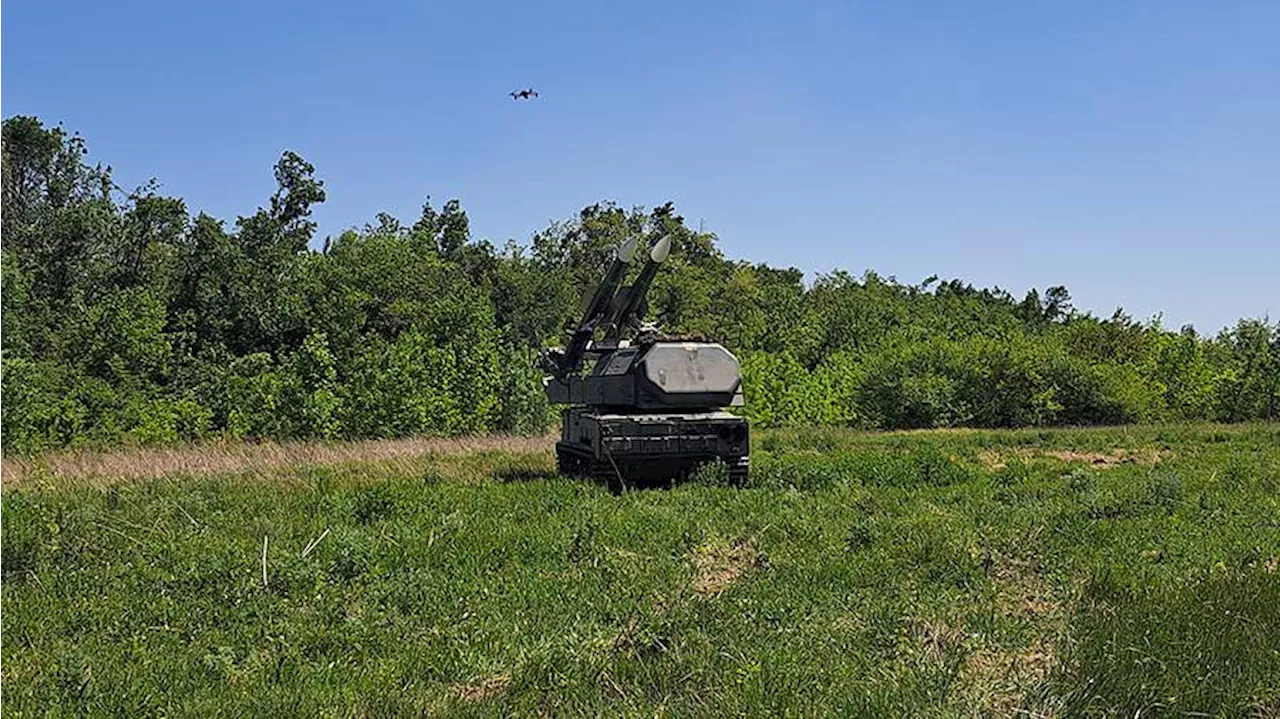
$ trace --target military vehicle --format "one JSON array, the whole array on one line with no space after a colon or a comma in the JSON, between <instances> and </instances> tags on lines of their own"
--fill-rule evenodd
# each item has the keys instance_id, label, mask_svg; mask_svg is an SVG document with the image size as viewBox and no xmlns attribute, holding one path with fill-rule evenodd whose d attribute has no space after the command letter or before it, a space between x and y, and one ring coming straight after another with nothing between
<instances>
[{"instance_id":1,"label":"military vehicle","mask_svg":"<svg viewBox=\"0 0 1280 719\"><path fill-rule=\"evenodd\" d=\"M728 480L737 486L746 482L749 464L749 428L746 419L725 411L726 407L743 405L739 360L722 345L697 338L666 337L652 324L644 322L647 292L658 270L670 252L672 240L668 234L654 243L633 284L622 287L640 243L633 237L620 245L601 283L588 300L579 322L566 324L567 347L548 350L541 355L545 392L551 403L569 405L562 413L562 435L556 446L559 472L572 476L586 476L604 480L614 489L681 479L703 463L721 460L727 465Z\"/></svg>"}]
</instances>

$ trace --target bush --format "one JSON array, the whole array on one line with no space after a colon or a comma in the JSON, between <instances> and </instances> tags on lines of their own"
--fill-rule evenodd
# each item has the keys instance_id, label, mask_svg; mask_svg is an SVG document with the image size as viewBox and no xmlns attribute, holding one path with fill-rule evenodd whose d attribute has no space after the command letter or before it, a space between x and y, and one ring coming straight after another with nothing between
<instances>
[{"instance_id":1,"label":"bush","mask_svg":"<svg viewBox=\"0 0 1280 719\"><path fill-rule=\"evenodd\" d=\"M41 432L36 428L35 405L37 399L36 376L36 367L24 359L0 358L0 448L7 452L30 452L42 444Z\"/></svg>"},{"instance_id":2,"label":"bush","mask_svg":"<svg viewBox=\"0 0 1280 719\"><path fill-rule=\"evenodd\" d=\"M954 342L940 338L920 344L895 343L884 347L864 360L865 377L857 392L857 404L862 413L874 426L889 429L922 428L952 426L964 423L971 414L970 408L962 401L962 392L957 380L959 361Z\"/></svg>"},{"instance_id":3,"label":"bush","mask_svg":"<svg viewBox=\"0 0 1280 719\"><path fill-rule=\"evenodd\" d=\"M546 432L558 415L548 401L542 386L542 374L536 367L537 352L504 344L499 351L495 429L504 432L523 434L538 434Z\"/></svg>"},{"instance_id":4,"label":"bush","mask_svg":"<svg viewBox=\"0 0 1280 719\"><path fill-rule=\"evenodd\" d=\"M295 436L294 426L286 409L286 387L297 383L288 368L278 367L273 358L267 353L255 353L235 360L226 379L226 402L227 412L225 428L228 435L235 438L274 438L283 439Z\"/></svg>"},{"instance_id":5,"label":"bush","mask_svg":"<svg viewBox=\"0 0 1280 719\"><path fill-rule=\"evenodd\" d=\"M814 415L809 374L791 354L780 354L757 352L748 354L742 362L743 389L745 401L743 412L752 424L763 427L791 426L816 424Z\"/></svg>"},{"instance_id":6,"label":"bush","mask_svg":"<svg viewBox=\"0 0 1280 719\"><path fill-rule=\"evenodd\" d=\"M497 412L495 394L497 367L496 345L485 350L462 349L451 344L438 345L424 332L410 329L392 343L374 342L354 358L341 389L343 413L342 424L351 436L385 437L418 434L458 434L492 429Z\"/></svg>"}]
</instances>

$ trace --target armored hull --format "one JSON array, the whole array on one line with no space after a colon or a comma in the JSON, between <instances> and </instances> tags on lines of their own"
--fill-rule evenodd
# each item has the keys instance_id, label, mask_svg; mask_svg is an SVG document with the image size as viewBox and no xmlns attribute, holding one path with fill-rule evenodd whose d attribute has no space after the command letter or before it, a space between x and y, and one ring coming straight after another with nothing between
<instances>
[{"instance_id":1,"label":"armored hull","mask_svg":"<svg viewBox=\"0 0 1280 719\"><path fill-rule=\"evenodd\" d=\"M749 428L746 420L724 411L619 413L588 407L572 407L563 411L562 436L556 447L559 472L572 476L588 476L604 479L615 489L634 484L649 484L685 478L700 465L718 460L727 464L729 483L739 487L746 482L749 465Z\"/></svg>"}]
</instances>

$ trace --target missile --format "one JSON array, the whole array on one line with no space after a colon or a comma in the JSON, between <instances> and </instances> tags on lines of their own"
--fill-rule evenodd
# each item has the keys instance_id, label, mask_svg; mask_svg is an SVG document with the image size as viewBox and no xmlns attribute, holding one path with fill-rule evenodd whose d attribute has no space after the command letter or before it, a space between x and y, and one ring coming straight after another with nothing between
<instances>
[{"instance_id":1,"label":"missile","mask_svg":"<svg viewBox=\"0 0 1280 719\"><path fill-rule=\"evenodd\" d=\"M651 248L649 259L645 264L636 280L627 291L626 297L609 320L609 324L613 327L619 329L627 322L631 321L640 308L652 282L660 266L668 257L671 249L672 239L670 235L666 235Z\"/></svg>"},{"instance_id":2,"label":"missile","mask_svg":"<svg viewBox=\"0 0 1280 719\"><path fill-rule=\"evenodd\" d=\"M654 247L651 251L650 256L652 262L660 264L666 260L670 252L671 246L671 239L670 235L665 235Z\"/></svg>"},{"instance_id":3,"label":"missile","mask_svg":"<svg viewBox=\"0 0 1280 719\"><path fill-rule=\"evenodd\" d=\"M634 237L622 242L618 248L616 254L600 284L591 298L583 314L579 327L593 325L598 316L606 311L627 271L627 267L635 258L638 242Z\"/></svg>"},{"instance_id":4,"label":"missile","mask_svg":"<svg viewBox=\"0 0 1280 719\"><path fill-rule=\"evenodd\" d=\"M618 252L619 258L624 262L629 264L633 261L638 248L638 240L633 237L623 242L620 246Z\"/></svg>"},{"instance_id":5,"label":"missile","mask_svg":"<svg viewBox=\"0 0 1280 719\"><path fill-rule=\"evenodd\" d=\"M627 273L628 265L634 260L639 242L634 238L630 238L620 244L604 278L589 302L578 325L574 330L572 338L562 360L564 367L576 369L579 365L596 326L608 309L619 286Z\"/></svg>"}]
</instances>

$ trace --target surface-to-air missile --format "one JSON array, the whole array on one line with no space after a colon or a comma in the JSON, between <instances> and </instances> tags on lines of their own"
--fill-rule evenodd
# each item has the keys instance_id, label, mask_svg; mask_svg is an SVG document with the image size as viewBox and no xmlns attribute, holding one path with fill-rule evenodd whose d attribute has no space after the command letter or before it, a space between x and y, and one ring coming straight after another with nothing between
<instances>
[{"instance_id":1,"label":"surface-to-air missile","mask_svg":"<svg viewBox=\"0 0 1280 719\"><path fill-rule=\"evenodd\" d=\"M749 463L749 428L746 419L724 411L725 407L743 405L739 362L725 347L713 342L664 337L656 327L644 322L648 289L671 248L671 236L664 236L653 245L634 283L621 287L640 247L634 238L621 244L602 281L588 301L579 322L566 325L568 340L564 349L548 349L541 358L546 396L554 404L569 405L562 413L562 435L555 448L560 473L604 479L615 491L627 486L683 478L700 464L721 459L728 467L728 481L739 486L746 481Z\"/></svg>"}]
</instances>

